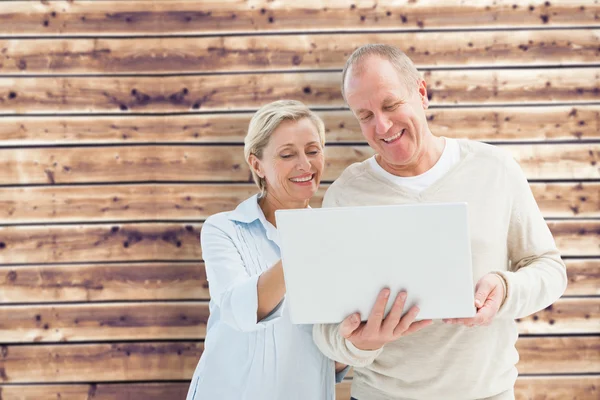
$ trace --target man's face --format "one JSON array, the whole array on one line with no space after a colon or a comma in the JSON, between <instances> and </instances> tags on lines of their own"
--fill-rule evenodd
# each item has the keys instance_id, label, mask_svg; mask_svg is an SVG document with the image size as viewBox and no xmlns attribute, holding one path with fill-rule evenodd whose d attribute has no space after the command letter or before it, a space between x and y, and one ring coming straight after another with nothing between
<instances>
[{"instance_id":1,"label":"man's face","mask_svg":"<svg viewBox=\"0 0 600 400\"><path fill-rule=\"evenodd\" d=\"M401 172L407 175L417 175L412 171L417 168L424 150L424 136L428 131L425 113L428 103L425 81L415 82L413 88L408 88L390 62L378 57L372 56L362 62L360 70L355 73L351 68L345 82L345 89L346 99L353 113L359 121L363 135L368 143L380 156L379 160L384 168Z\"/></svg>"}]
</instances>

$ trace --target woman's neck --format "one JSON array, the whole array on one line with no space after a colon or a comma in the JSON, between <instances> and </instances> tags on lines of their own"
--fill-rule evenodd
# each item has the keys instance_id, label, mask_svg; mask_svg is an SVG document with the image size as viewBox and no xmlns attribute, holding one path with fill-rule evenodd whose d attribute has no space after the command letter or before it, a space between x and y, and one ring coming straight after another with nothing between
<instances>
[{"instance_id":1,"label":"woman's neck","mask_svg":"<svg viewBox=\"0 0 600 400\"><path fill-rule=\"evenodd\" d=\"M282 201L278 199L278 198L267 193L267 194L259 199L258 203L266 218L272 225L276 227L275 212L276 210L285 209L292 209L305 208L309 205L309 200L297 201Z\"/></svg>"}]
</instances>

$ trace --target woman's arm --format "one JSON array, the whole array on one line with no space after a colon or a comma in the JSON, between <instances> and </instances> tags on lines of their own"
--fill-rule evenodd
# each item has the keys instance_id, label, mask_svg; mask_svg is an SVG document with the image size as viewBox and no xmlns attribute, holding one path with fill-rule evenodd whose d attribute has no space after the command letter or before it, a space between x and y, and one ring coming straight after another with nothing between
<instances>
[{"instance_id":1,"label":"woman's arm","mask_svg":"<svg viewBox=\"0 0 600 400\"><path fill-rule=\"evenodd\" d=\"M261 274L258 280L257 289L258 300L257 315L257 320L260 321L270 314L281 302L285 294L285 287L283 271L281 260L266 271Z\"/></svg>"}]
</instances>

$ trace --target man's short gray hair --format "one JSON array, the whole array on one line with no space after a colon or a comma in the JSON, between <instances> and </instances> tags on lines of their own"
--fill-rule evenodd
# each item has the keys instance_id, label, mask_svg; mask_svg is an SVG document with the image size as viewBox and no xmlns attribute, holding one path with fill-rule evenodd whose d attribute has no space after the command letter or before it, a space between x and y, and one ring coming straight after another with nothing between
<instances>
[{"instance_id":1,"label":"man's short gray hair","mask_svg":"<svg viewBox=\"0 0 600 400\"><path fill-rule=\"evenodd\" d=\"M422 78L412 61L406 54L399 49L393 46L384 44L368 44L360 47L354 51L348 59L343 70L342 77L342 95L346 100L345 93L345 80L349 69L352 68L352 75L354 75L362 73L362 65L363 61L372 56L377 56L390 62L397 71L399 76L404 82L409 90L416 89L418 84Z\"/></svg>"},{"instance_id":2,"label":"man's short gray hair","mask_svg":"<svg viewBox=\"0 0 600 400\"><path fill-rule=\"evenodd\" d=\"M296 121L307 118L313 123L316 128L321 144L325 145L325 130L324 123L319 116L309 109L306 105L299 101L293 100L278 100L263 106L255 113L250 122L247 134L244 140L244 155L246 160L250 167L253 179L261 192L261 197L266 194L266 180L257 175L250 164L250 154L255 155L258 159L262 160L264 149L268 144L273 133L283 121L290 120Z\"/></svg>"}]
</instances>

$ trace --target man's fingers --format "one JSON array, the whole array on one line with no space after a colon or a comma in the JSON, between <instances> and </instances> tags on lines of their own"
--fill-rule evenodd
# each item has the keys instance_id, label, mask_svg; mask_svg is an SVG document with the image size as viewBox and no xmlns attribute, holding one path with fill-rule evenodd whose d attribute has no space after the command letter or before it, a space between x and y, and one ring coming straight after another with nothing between
<instances>
[{"instance_id":1,"label":"man's fingers","mask_svg":"<svg viewBox=\"0 0 600 400\"><path fill-rule=\"evenodd\" d=\"M360 315L358 313L354 313L349 316L343 320L339 327L339 332L344 338L348 339L357 330L361 323Z\"/></svg>"},{"instance_id":2,"label":"man's fingers","mask_svg":"<svg viewBox=\"0 0 600 400\"><path fill-rule=\"evenodd\" d=\"M432 324L434 322L431 320L423 320L412 323L410 326L402 335L406 335L411 334L420 330Z\"/></svg>"},{"instance_id":3,"label":"man's fingers","mask_svg":"<svg viewBox=\"0 0 600 400\"><path fill-rule=\"evenodd\" d=\"M490 294L493 289L493 285L488 281L485 276L482 280L480 280L476 286L475 301L475 305L477 308L481 308Z\"/></svg>"},{"instance_id":4,"label":"man's fingers","mask_svg":"<svg viewBox=\"0 0 600 400\"><path fill-rule=\"evenodd\" d=\"M417 306L412 306L409 310L402 318L397 326L394 331L394 336L398 337L408 330L410 326L415 320L420 310Z\"/></svg>"},{"instance_id":5,"label":"man's fingers","mask_svg":"<svg viewBox=\"0 0 600 400\"><path fill-rule=\"evenodd\" d=\"M383 323L382 330L387 334L392 335L401 318L407 296L406 292L399 292L390 311L386 317Z\"/></svg>"},{"instance_id":6,"label":"man's fingers","mask_svg":"<svg viewBox=\"0 0 600 400\"><path fill-rule=\"evenodd\" d=\"M390 290L386 288L381 291L378 296L375 304L368 318L367 323L365 329L365 333L370 333L374 334L378 333L381 327L382 321L384 317L385 310L390 293Z\"/></svg>"}]
</instances>

